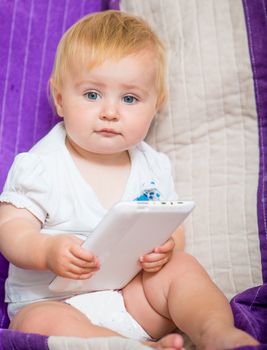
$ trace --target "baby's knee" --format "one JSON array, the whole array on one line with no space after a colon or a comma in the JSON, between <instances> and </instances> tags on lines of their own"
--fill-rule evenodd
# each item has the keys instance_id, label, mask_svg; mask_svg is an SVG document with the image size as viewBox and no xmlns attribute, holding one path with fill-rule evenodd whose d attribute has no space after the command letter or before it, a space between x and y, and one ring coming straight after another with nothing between
<instances>
[{"instance_id":1,"label":"baby's knee","mask_svg":"<svg viewBox=\"0 0 267 350\"><path fill-rule=\"evenodd\" d=\"M33 303L25 307L18 312L13 319L10 324L9 328L15 330L23 332L32 333L37 333L45 335L57 335L58 329L62 330L61 329L66 323L70 322L75 322L75 323L84 321L85 316L80 313L79 311L68 305L62 302L54 301L49 302L41 302Z\"/></svg>"},{"instance_id":2,"label":"baby's knee","mask_svg":"<svg viewBox=\"0 0 267 350\"><path fill-rule=\"evenodd\" d=\"M174 250L172 254L172 256L169 262L173 264L198 264L197 260L191 255L189 253L182 251L178 250Z\"/></svg>"},{"instance_id":3,"label":"baby's knee","mask_svg":"<svg viewBox=\"0 0 267 350\"><path fill-rule=\"evenodd\" d=\"M182 273L190 273L190 271L202 270L202 267L196 258L191 255L190 254L183 251L174 251L170 260L166 265L166 269L171 272L175 273L176 275Z\"/></svg>"},{"instance_id":4,"label":"baby's knee","mask_svg":"<svg viewBox=\"0 0 267 350\"><path fill-rule=\"evenodd\" d=\"M26 306L17 313L11 321L9 326L9 330L10 329L22 332L31 333L38 333L35 329L37 325L38 325L40 321L40 317L37 317L37 313L30 306Z\"/></svg>"}]
</instances>

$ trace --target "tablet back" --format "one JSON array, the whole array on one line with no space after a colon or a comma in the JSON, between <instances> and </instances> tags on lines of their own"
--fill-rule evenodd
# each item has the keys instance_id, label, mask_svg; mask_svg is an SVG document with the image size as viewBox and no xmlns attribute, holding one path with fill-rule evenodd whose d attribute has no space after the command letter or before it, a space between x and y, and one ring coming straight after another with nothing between
<instances>
[{"instance_id":1,"label":"tablet back","mask_svg":"<svg viewBox=\"0 0 267 350\"><path fill-rule=\"evenodd\" d=\"M152 201L144 202L133 201L129 202L119 202L110 210L96 228L93 234L83 243L83 247L94 253L100 260L101 268L90 279L81 281L69 279L61 277L56 277L50 285L49 288L54 291L68 291L76 293L91 291L110 289L119 289L125 286L140 270L139 257L149 252L166 241L187 216L194 209L194 202L190 201L180 201L170 202Z\"/></svg>"}]
</instances>

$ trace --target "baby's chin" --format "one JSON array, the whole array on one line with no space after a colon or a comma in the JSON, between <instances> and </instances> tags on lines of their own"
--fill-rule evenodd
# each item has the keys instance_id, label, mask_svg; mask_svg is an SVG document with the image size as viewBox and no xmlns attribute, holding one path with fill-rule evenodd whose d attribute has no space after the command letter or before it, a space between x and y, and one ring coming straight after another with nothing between
<instances>
[{"instance_id":1,"label":"baby's chin","mask_svg":"<svg viewBox=\"0 0 267 350\"><path fill-rule=\"evenodd\" d=\"M114 155L123 153L128 151L136 146L136 144L126 144L122 145L105 145L95 146L87 150L89 151L89 152L101 155Z\"/></svg>"},{"instance_id":2,"label":"baby's chin","mask_svg":"<svg viewBox=\"0 0 267 350\"><path fill-rule=\"evenodd\" d=\"M87 149L88 154L90 154L101 157L102 156L113 156L122 155L123 153L127 154L128 152L128 147L119 147L115 148L109 147L98 147L100 148L94 147L89 150Z\"/></svg>"}]
</instances>

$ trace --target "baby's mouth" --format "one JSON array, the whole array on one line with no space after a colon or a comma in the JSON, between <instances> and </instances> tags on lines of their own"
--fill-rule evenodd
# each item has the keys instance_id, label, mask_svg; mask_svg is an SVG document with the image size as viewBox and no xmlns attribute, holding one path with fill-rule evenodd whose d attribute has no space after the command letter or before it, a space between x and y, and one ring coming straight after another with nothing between
<instances>
[{"instance_id":1,"label":"baby's mouth","mask_svg":"<svg viewBox=\"0 0 267 350\"><path fill-rule=\"evenodd\" d=\"M118 135L120 135L120 133L113 129L109 128L105 128L101 129L95 132L98 134L103 135L101 136L112 137Z\"/></svg>"}]
</instances>

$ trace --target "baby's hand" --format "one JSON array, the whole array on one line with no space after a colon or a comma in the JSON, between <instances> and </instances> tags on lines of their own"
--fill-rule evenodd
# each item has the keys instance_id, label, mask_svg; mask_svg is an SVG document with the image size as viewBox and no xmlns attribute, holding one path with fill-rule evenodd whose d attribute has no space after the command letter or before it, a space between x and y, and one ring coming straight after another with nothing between
<instances>
[{"instance_id":1,"label":"baby's hand","mask_svg":"<svg viewBox=\"0 0 267 350\"><path fill-rule=\"evenodd\" d=\"M168 262L170 258L175 245L174 239L171 236L164 244L160 246L155 248L152 253L147 254L141 257L140 258L140 262L143 269L147 272L157 272Z\"/></svg>"},{"instance_id":2,"label":"baby's hand","mask_svg":"<svg viewBox=\"0 0 267 350\"><path fill-rule=\"evenodd\" d=\"M68 278L82 280L87 279L91 277L95 271L99 270L100 266L98 259L91 253L87 251L81 247L82 240L72 235L62 234L64 235L60 235L54 236L48 238L46 244L46 250L45 259L47 268L49 269L57 275Z\"/></svg>"}]
</instances>

